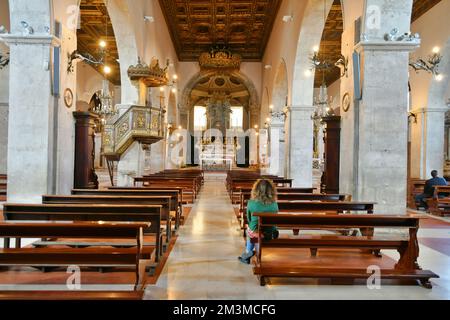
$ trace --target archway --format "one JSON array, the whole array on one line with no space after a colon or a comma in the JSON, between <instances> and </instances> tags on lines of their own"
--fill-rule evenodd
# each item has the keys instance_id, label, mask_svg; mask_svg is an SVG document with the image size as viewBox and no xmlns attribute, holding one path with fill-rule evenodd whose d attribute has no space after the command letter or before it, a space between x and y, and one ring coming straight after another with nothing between
<instances>
[{"instance_id":1,"label":"archway","mask_svg":"<svg viewBox=\"0 0 450 320\"><path fill-rule=\"evenodd\" d=\"M301 25L299 37L297 45L292 86L292 105L288 119L289 132L288 139L290 141L287 153L289 154L287 170L288 174L294 181L294 185L298 187L311 187L313 183L313 124L311 117L313 110L314 78L311 69L311 57L313 53L313 48L319 45L321 40L325 24L324 17L324 1L325 1L325 13L327 16L334 0L310 0L309 0L306 6Z\"/></svg>"}]
</instances>

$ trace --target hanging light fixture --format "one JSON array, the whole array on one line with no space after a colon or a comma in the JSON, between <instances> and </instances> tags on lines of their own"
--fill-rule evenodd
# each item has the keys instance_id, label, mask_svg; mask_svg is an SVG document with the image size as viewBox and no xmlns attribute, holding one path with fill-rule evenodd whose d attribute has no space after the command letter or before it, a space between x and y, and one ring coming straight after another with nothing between
<instances>
[{"instance_id":1,"label":"hanging light fixture","mask_svg":"<svg viewBox=\"0 0 450 320\"><path fill-rule=\"evenodd\" d=\"M103 52L104 60L103 68L104 78L102 82L102 88L99 98L101 102L95 109L94 107L94 113L98 114L103 118L109 116L113 116L117 114L118 110L114 104L112 95L109 89L109 82L107 76L112 72L111 67L107 64L108 52L108 47L107 43L108 35L108 19L105 15L105 39L99 42L100 47ZM107 7L107 1L106 4Z\"/></svg>"}]
</instances>

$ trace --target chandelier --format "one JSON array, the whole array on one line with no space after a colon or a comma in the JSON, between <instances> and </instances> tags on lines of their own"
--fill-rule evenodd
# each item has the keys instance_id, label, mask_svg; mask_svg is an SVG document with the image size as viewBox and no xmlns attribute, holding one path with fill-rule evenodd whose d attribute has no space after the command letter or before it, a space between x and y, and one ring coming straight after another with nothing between
<instances>
[{"instance_id":1,"label":"chandelier","mask_svg":"<svg viewBox=\"0 0 450 320\"><path fill-rule=\"evenodd\" d=\"M435 76L436 80L442 80L442 76L439 72L439 65L443 58L441 54L439 53L440 49L439 47L434 47L431 55L429 55L426 61L424 59L420 58L415 61L411 61L409 64L410 68L411 67L417 72L421 71L425 71Z\"/></svg>"},{"instance_id":2,"label":"chandelier","mask_svg":"<svg viewBox=\"0 0 450 320\"><path fill-rule=\"evenodd\" d=\"M209 52L205 52L200 55L199 60L199 64L202 71L208 71L212 70L219 71L236 71L240 70L241 58L240 54L234 54L229 50L225 49L213 48Z\"/></svg>"},{"instance_id":3,"label":"chandelier","mask_svg":"<svg viewBox=\"0 0 450 320\"><path fill-rule=\"evenodd\" d=\"M115 115L119 112L113 102L113 98L110 92L109 87L109 81L105 79L102 82L102 88L101 92L98 96L100 100L100 104L95 106L93 110L93 112L97 114L103 118L107 116L113 116Z\"/></svg>"},{"instance_id":4,"label":"chandelier","mask_svg":"<svg viewBox=\"0 0 450 320\"><path fill-rule=\"evenodd\" d=\"M169 60L166 61L166 65L164 68L160 67L159 60L155 57L153 57L150 65L148 65L142 61L140 57L138 57L138 62L135 66L130 66L127 72L130 80L135 81L142 81L146 87L160 87L164 86L169 85L168 69L170 64Z\"/></svg>"},{"instance_id":5,"label":"chandelier","mask_svg":"<svg viewBox=\"0 0 450 320\"><path fill-rule=\"evenodd\" d=\"M314 105L315 109L311 118L314 122L316 126L321 126L323 118L335 115L332 106L333 98L328 96L327 88L325 80L320 87L319 92L319 96L315 98Z\"/></svg>"}]
</instances>

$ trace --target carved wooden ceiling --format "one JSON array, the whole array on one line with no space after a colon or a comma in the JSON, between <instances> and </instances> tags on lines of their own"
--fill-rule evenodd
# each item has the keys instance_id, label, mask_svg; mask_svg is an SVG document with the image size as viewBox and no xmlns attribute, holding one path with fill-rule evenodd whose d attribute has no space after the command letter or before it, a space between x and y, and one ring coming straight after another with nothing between
<instances>
[{"instance_id":1,"label":"carved wooden ceiling","mask_svg":"<svg viewBox=\"0 0 450 320\"><path fill-rule=\"evenodd\" d=\"M282 0L198 0L194 1L182 0L159 0L162 9L174 44L180 61L197 61L201 53L207 51L216 46L225 46L234 53L240 54L245 61L261 61L276 17Z\"/></svg>"},{"instance_id":2,"label":"carved wooden ceiling","mask_svg":"<svg viewBox=\"0 0 450 320\"><path fill-rule=\"evenodd\" d=\"M414 22L415 21L441 1L442 0L414 0L412 18L412 22Z\"/></svg>"},{"instance_id":3,"label":"carved wooden ceiling","mask_svg":"<svg viewBox=\"0 0 450 320\"><path fill-rule=\"evenodd\" d=\"M319 52L320 56L330 61L337 62L341 53L341 41L343 30L343 14L340 0L335 0L328 15L322 36ZM315 80L315 87L320 87L323 81L323 76L325 76L325 81L328 86L340 78L340 69L337 67L333 67L332 69L326 72L316 71Z\"/></svg>"},{"instance_id":4,"label":"carved wooden ceiling","mask_svg":"<svg viewBox=\"0 0 450 320\"><path fill-rule=\"evenodd\" d=\"M105 5L104 0L81 0L80 9L81 22L80 27L77 32L78 44L78 51L82 53L86 52L97 58L99 57L99 44L100 40L105 40L107 43L107 65L111 67L112 71L108 78L113 83L116 85L120 85L120 67L117 61L119 58L113 27ZM93 67L103 74L102 70L98 67ZM106 37L106 33L109 35Z\"/></svg>"}]
</instances>

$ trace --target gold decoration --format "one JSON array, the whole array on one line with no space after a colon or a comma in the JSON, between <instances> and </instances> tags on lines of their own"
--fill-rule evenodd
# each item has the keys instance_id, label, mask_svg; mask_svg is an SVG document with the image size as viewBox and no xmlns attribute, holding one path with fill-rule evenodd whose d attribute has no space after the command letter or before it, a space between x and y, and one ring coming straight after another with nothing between
<instances>
[{"instance_id":1,"label":"gold decoration","mask_svg":"<svg viewBox=\"0 0 450 320\"><path fill-rule=\"evenodd\" d=\"M167 60L166 65L164 69L159 66L159 60L153 56L150 66L142 62L140 58L138 60L138 64L134 66L130 66L128 70L128 75L131 80L136 81L141 81L148 87L158 87L167 85L169 81L168 72L167 72L169 65L169 60Z\"/></svg>"},{"instance_id":2,"label":"gold decoration","mask_svg":"<svg viewBox=\"0 0 450 320\"><path fill-rule=\"evenodd\" d=\"M129 127L128 122L124 122L120 125L118 135L119 139L126 134L126 133L129 129Z\"/></svg>"},{"instance_id":3,"label":"gold decoration","mask_svg":"<svg viewBox=\"0 0 450 320\"><path fill-rule=\"evenodd\" d=\"M143 113L138 113L137 118L136 116L136 121L135 125L136 129L145 129L145 114Z\"/></svg>"},{"instance_id":4,"label":"gold decoration","mask_svg":"<svg viewBox=\"0 0 450 320\"><path fill-rule=\"evenodd\" d=\"M206 52L201 54L199 58L199 62L201 69L206 71L211 70L218 70L216 69L223 70L232 71L240 69L241 60L241 56L238 54L233 54L227 50L219 50L213 49L209 52Z\"/></svg>"}]
</instances>

